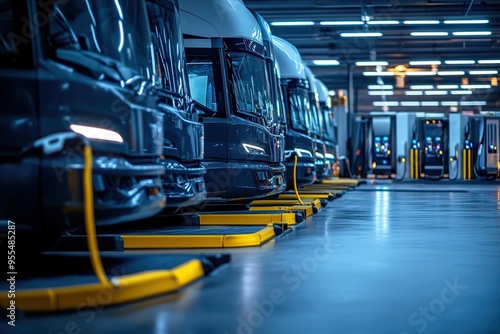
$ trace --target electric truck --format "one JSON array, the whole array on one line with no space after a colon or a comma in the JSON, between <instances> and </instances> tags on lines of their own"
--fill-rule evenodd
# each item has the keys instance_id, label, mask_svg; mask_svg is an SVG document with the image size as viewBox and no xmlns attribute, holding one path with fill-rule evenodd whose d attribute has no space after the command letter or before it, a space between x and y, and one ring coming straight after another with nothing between
<instances>
[{"instance_id":1,"label":"electric truck","mask_svg":"<svg viewBox=\"0 0 500 334\"><path fill-rule=\"evenodd\" d=\"M180 2L180 11L188 64L189 81L193 98L207 109L200 116L205 129L205 147L204 164L207 170L205 177L208 201L212 202L222 202L253 199L276 194L282 192L286 188L285 167L280 160L281 137L276 128L275 112L271 97L271 86L268 80L267 68L261 28L250 11L239 0L217 0L208 2L188 0Z\"/></svg>"},{"instance_id":2,"label":"electric truck","mask_svg":"<svg viewBox=\"0 0 500 334\"><path fill-rule=\"evenodd\" d=\"M285 40L276 36L273 36L274 49L276 60L279 66L281 77L281 86L285 104L287 124L287 132L285 138L285 165L287 169L287 184L288 188L293 188L294 177L293 172L294 160L294 156L297 156L296 180L298 186L302 186L314 183L316 179L315 154L316 150L314 140L311 136L312 119L309 98L309 83L306 76L304 63L298 51L292 44Z\"/></svg>"},{"instance_id":3,"label":"electric truck","mask_svg":"<svg viewBox=\"0 0 500 334\"><path fill-rule=\"evenodd\" d=\"M198 109L194 104L190 94L186 63L185 51L182 34L180 28L180 19L176 5L171 0L146 0L147 8L149 16L154 55L153 60L153 89L159 97L159 108L164 114L165 120L163 146L163 154L159 161L165 168L165 173L162 178L163 191L167 199L166 207L163 213L177 212L181 207L185 209L197 206L202 206L206 197L205 183L203 177L206 171L202 164L203 154L203 138L204 132L203 125L198 122Z\"/></svg>"},{"instance_id":4,"label":"electric truck","mask_svg":"<svg viewBox=\"0 0 500 334\"><path fill-rule=\"evenodd\" d=\"M82 151L75 134L86 137L93 149L93 182L96 222L99 226L140 219L156 214L165 207L161 178L165 168L156 161L162 152L163 134L163 114L157 110L157 99L152 90L152 46L146 9L144 1L106 0L43 1L27 0L0 0L0 90L2 105L0 117L0 218L3 233L7 219L15 222L19 241L33 248L45 248L62 234L81 227L83 223L82 176L83 164Z\"/></svg>"}]
</instances>

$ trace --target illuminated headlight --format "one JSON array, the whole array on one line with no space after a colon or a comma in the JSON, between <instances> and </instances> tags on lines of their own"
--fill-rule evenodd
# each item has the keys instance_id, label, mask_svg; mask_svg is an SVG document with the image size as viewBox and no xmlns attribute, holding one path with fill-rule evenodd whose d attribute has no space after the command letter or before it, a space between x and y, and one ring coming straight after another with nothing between
<instances>
[{"instance_id":1,"label":"illuminated headlight","mask_svg":"<svg viewBox=\"0 0 500 334\"><path fill-rule=\"evenodd\" d=\"M317 159L324 159L324 155L318 152L315 152L315 155Z\"/></svg>"},{"instance_id":2,"label":"illuminated headlight","mask_svg":"<svg viewBox=\"0 0 500 334\"><path fill-rule=\"evenodd\" d=\"M326 159L333 160L335 159L335 156L333 154L329 153L325 153L325 155Z\"/></svg>"},{"instance_id":3,"label":"illuminated headlight","mask_svg":"<svg viewBox=\"0 0 500 334\"><path fill-rule=\"evenodd\" d=\"M302 149L294 149L294 150L296 153L298 157L313 157L312 153L310 151Z\"/></svg>"},{"instance_id":4,"label":"illuminated headlight","mask_svg":"<svg viewBox=\"0 0 500 334\"><path fill-rule=\"evenodd\" d=\"M242 145L245 150L248 154L261 155L265 155L266 153L265 149L262 148L254 145L243 143Z\"/></svg>"},{"instance_id":5,"label":"illuminated headlight","mask_svg":"<svg viewBox=\"0 0 500 334\"><path fill-rule=\"evenodd\" d=\"M76 133L80 134L89 139L103 140L121 143L123 143L123 139L120 134L114 131L106 129L96 127L80 125L75 124L71 124L70 129Z\"/></svg>"}]
</instances>

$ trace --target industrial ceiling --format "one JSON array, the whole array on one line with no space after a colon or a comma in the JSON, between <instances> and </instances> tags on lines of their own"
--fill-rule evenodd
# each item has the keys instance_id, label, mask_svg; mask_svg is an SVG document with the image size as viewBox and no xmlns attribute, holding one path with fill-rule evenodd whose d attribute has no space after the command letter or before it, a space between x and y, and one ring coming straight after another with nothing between
<instances>
[{"instance_id":1,"label":"industrial ceiling","mask_svg":"<svg viewBox=\"0 0 500 334\"><path fill-rule=\"evenodd\" d=\"M270 23L273 34L286 39L295 45L315 74L332 90L349 89L353 92L351 106L358 112L381 111L417 111L421 112L500 111L500 92L498 86L500 66L500 1L408 0L366 0L362 1L334 0L244 0L247 7L256 10Z\"/></svg>"}]
</instances>

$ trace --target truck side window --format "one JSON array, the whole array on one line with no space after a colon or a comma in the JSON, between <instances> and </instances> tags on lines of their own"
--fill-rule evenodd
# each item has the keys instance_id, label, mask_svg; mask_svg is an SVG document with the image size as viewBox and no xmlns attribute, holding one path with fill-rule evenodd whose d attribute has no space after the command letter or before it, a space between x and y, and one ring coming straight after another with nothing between
<instances>
[{"instance_id":1,"label":"truck side window","mask_svg":"<svg viewBox=\"0 0 500 334\"><path fill-rule=\"evenodd\" d=\"M213 64L209 61L195 61L188 63L188 69L189 83L193 99L214 111L217 111L216 91L214 79Z\"/></svg>"},{"instance_id":2,"label":"truck side window","mask_svg":"<svg viewBox=\"0 0 500 334\"><path fill-rule=\"evenodd\" d=\"M14 31L12 0L0 0L0 57L1 63L4 63L4 59L12 58L16 51L16 45L14 39L15 34Z\"/></svg>"}]
</instances>

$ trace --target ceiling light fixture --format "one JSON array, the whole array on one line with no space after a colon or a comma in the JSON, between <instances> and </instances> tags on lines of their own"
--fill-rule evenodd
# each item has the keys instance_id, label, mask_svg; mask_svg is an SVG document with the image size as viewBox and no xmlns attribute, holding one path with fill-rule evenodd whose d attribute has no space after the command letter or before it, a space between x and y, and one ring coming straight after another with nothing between
<instances>
[{"instance_id":1,"label":"ceiling light fixture","mask_svg":"<svg viewBox=\"0 0 500 334\"><path fill-rule=\"evenodd\" d=\"M482 106L487 104L487 102L485 101L460 101L460 105L463 106Z\"/></svg>"},{"instance_id":2,"label":"ceiling light fixture","mask_svg":"<svg viewBox=\"0 0 500 334\"><path fill-rule=\"evenodd\" d=\"M484 24L489 23L489 20L483 19L481 20L446 20L445 19L444 24Z\"/></svg>"},{"instance_id":3,"label":"ceiling light fixture","mask_svg":"<svg viewBox=\"0 0 500 334\"><path fill-rule=\"evenodd\" d=\"M463 71L437 71L438 75L443 76L452 76L456 75L461 76L465 74L465 72Z\"/></svg>"},{"instance_id":4,"label":"ceiling light fixture","mask_svg":"<svg viewBox=\"0 0 500 334\"><path fill-rule=\"evenodd\" d=\"M464 89L490 89L491 87L491 85L472 84L471 84L467 84L465 85L461 85L461 88Z\"/></svg>"},{"instance_id":5,"label":"ceiling light fixture","mask_svg":"<svg viewBox=\"0 0 500 334\"><path fill-rule=\"evenodd\" d=\"M409 64L414 66L417 65L441 65L441 61L437 61L432 60L428 61L410 61Z\"/></svg>"},{"instance_id":6,"label":"ceiling light fixture","mask_svg":"<svg viewBox=\"0 0 500 334\"><path fill-rule=\"evenodd\" d=\"M356 33L348 32L340 33L341 37L347 38L345 37L379 37L383 36L383 34L379 32L362 32Z\"/></svg>"},{"instance_id":7,"label":"ceiling light fixture","mask_svg":"<svg viewBox=\"0 0 500 334\"><path fill-rule=\"evenodd\" d=\"M399 102L395 101L374 101L373 104L373 106L399 106Z\"/></svg>"},{"instance_id":8,"label":"ceiling light fixture","mask_svg":"<svg viewBox=\"0 0 500 334\"><path fill-rule=\"evenodd\" d=\"M437 20L406 20L402 23L409 25L427 25L438 24L441 22Z\"/></svg>"},{"instance_id":9,"label":"ceiling light fixture","mask_svg":"<svg viewBox=\"0 0 500 334\"><path fill-rule=\"evenodd\" d=\"M320 66L334 66L339 65L339 61L337 60L314 60L311 62L315 65Z\"/></svg>"},{"instance_id":10,"label":"ceiling light fixture","mask_svg":"<svg viewBox=\"0 0 500 334\"><path fill-rule=\"evenodd\" d=\"M437 101L423 101L421 104L421 106L439 106L439 102Z\"/></svg>"},{"instance_id":11,"label":"ceiling light fixture","mask_svg":"<svg viewBox=\"0 0 500 334\"><path fill-rule=\"evenodd\" d=\"M441 106L458 106L458 102L456 101L441 101Z\"/></svg>"},{"instance_id":12,"label":"ceiling light fixture","mask_svg":"<svg viewBox=\"0 0 500 334\"><path fill-rule=\"evenodd\" d=\"M434 86L432 85L412 85L411 84L410 89L414 90L412 89L421 90L425 90L434 89Z\"/></svg>"},{"instance_id":13,"label":"ceiling light fixture","mask_svg":"<svg viewBox=\"0 0 500 334\"><path fill-rule=\"evenodd\" d=\"M362 21L322 21L321 20L320 25L362 25L365 23Z\"/></svg>"},{"instance_id":14,"label":"ceiling light fixture","mask_svg":"<svg viewBox=\"0 0 500 334\"><path fill-rule=\"evenodd\" d=\"M473 60L444 60L445 64L453 65L464 64L473 64L476 62Z\"/></svg>"},{"instance_id":15,"label":"ceiling light fixture","mask_svg":"<svg viewBox=\"0 0 500 334\"><path fill-rule=\"evenodd\" d=\"M403 106L420 106L420 102L418 101L401 101L400 105Z\"/></svg>"},{"instance_id":16,"label":"ceiling light fixture","mask_svg":"<svg viewBox=\"0 0 500 334\"><path fill-rule=\"evenodd\" d=\"M367 92L369 93L367 94L374 96L378 95L379 96L394 95L394 92L392 91L382 91L372 90Z\"/></svg>"},{"instance_id":17,"label":"ceiling light fixture","mask_svg":"<svg viewBox=\"0 0 500 334\"><path fill-rule=\"evenodd\" d=\"M400 23L399 21L395 20L382 20L378 21L377 20L373 21L369 21L368 24L371 25L396 25Z\"/></svg>"},{"instance_id":18,"label":"ceiling light fixture","mask_svg":"<svg viewBox=\"0 0 500 334\"><path fill-rule=\"evenodd\" d=\"M498 60L478 60L478 63L481 64L498 64L500 63L500 59Z\"/></svg>"},{"instance_id":19,"label":"ceiling light fixture","mask_svg":"<svg viewBox=\"0 0 500 334\"><path fill-rule=\"evenodd\" d=\"M434 90L430 90L428 91L424 91L425 95L448 95L448 92L446 91Z\"/></svg>"},{"instance_id":20,"label":"ceiling light fixture","mask_svg":"<svg viewBox=\"0 0 500 334\"><path fill-rule=\"evenodd\" d=\"M359 61L355 63L357 67L358 66L387 66L388 64L388 62L386 61Z\"/></svg>"},{"instance_id":21,"label":"ceiling light fixture","mask_svg":"<svg viewBox=\"0 0 500 334\"><path fill-rule=\"evenodd\" d=\"M393 89L393 85L369 85L368 88L370 90L379 90L383 89L387 90L391 90Z\"/></svg>"},{"instance_id":22,"label":"ceiling light fixture","mask_svg":"<svg viewBox=\"0 0 500 334\"><path fill-rule=\"evenodd\" d=\"M423 95L423 92L421 91L407 91L406 90L405 95L412 96Z\"/></svg>"},{"instance_id":23,"label":"ceiling light fixture","mask_svg":"<svg viewBox=\"0 0 500 334\"><path fill-rule=\"evenodd\" d=\"M468 95L472 94L472 91L470 90L455 90L451 91L451 94L454 95Z\"/></svg>"},{"instance_id":24,"label":"ceiling light fixture","mask_svg":"<svg viewBox=\"0 0 500 334\"><path fill-rule=\"evenodd\" d=\"M452 34L455 36L484 36L491 35L491 31L463 31L461 32L453 32Z\"/></svg>"},{"instance_id":25,"label":"ceiling light fixture","mask_svg":"<svg viewBox=\"0 0 500 334\"><path fill-rule=\"evenodd\" d=\"M475 70L473 71L469 71L469 74L472 75L493 75L498 74L498 71L496 70Z\"/></svg>"},{"instance_id":26,"label":"ceiling light fixture","mask_svg":"<svg viewBox=\"0 0 500 334\"><path fill-rule=\"evenodd\" d=\"M406 75L409 76L431 76L436 75L436 72L432 71L418 71L414 72L406 72Z\"/></svg>"},{"instance_id":27,"label":"ceiling light fixture","mask_svg":"<svg viewBox=\"0 0 500 334\"><path fill-rule=\"evenodd\" d=\"M411 32L410 35L413 36L417 37L432 36L448 36L448 32Z\"/></svg>"},{"instance_id":28,"label":"ceiling light fixture","mask_svg":"<svg viewBox=\"0 0 500 334\"><path fill-rule=\"evenodd\" d=\"M457 89L460 87L457 85L437 85L437 89Z\"/></svg>"},{"instance_id":29,"label":"ceiling light fixture","mask_svg":"<svg viewBox=\"0 0 500 334\"><path fill-rule=\"evenodd\" d=\"M271 25L274 26L311 26L315 24L313 21L277 21L275 22L271 22Z\"/></svg>"}]
</instances>

